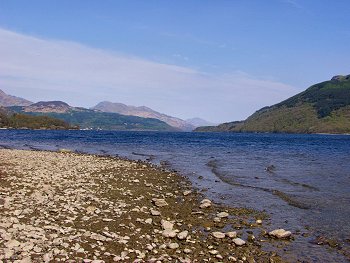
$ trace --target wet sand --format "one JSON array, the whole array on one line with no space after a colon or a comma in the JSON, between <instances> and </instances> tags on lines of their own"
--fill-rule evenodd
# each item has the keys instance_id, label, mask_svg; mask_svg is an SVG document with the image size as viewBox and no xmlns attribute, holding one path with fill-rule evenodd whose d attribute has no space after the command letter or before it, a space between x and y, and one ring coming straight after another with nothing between
<instances>
[{"instance_id":1,"label":"wet sand","mask_svg":"<svg viewBox=\"0 0 350 263\"><path fill-rule=\"evenodd\" d=\"M266 215L259 212L242 208L233 208L214 203L195 191L187 179L175 173L164 170L147 163L100 156L79 154L67 152L32 151L0 149L0 262L250 262L285 262L274 251L263 251L261 245L268 242L279 248L289 241L277 240L267 235L264 226Z\"/></svg>"}]
</instances>

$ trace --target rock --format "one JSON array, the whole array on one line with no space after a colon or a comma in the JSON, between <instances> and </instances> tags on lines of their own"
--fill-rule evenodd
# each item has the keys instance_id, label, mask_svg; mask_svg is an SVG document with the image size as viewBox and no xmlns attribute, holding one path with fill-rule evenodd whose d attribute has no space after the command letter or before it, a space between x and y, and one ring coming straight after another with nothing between
<instances>
[{"instance_id":1,"label":"rock","mask_svg":"<svg viewBox=\"0 0 350 263\"><path fill-rule=\"evenodd\" d=\"M230 238L236 238L237 236L237 232L235 231L230 231L232 232L227 232L226 235Z\"/></svg>"},{"instance_id":2,"label":"rock","mask_svg":"<svg viewBox=\"0 0 350 263\"><path fill-rule=\"evenodd\" d=\"M218 254L218 251L216 250L210 250L208 251L211 255L215 255Z\"/></svg>"},{"instance_id":3,"label":"rock","mask_svg":"<svg viewBox=\"0 0 350 263\"><path fill-rule=\"evenodd\" d=\"M262 224L262 220L261 219L257 219L259 220L256 220L256 224Z\"/></svg>"},{"instance_id":4,"label":"rock","mask_svg":"<svg viewBox=\"0 0 350 263\"><path fill-rule=\"evenodd\" d=\"M221 212L217 214L217 217L221 218L225 218L229 216L230 215L226 212Z\"/></svg>"},{"instance_id":5,"label":"rock","mask_svg":"<svg viewBox=\"0 0 350 263\"><path fill-rule=\"evenodd\" d=\"M212 236L219 239L225 238L225 233L219 232L212 232Z\"/></svg>"},{"instance_id":6,"label":"rock","mask_svg":"<svg viewBox=\"0 0 350 263\"><path fill-rule=\"evenodd\" d=\"M152 201L153 202L155 206L160 207L166 206L169 204L164 200L166 199L163 199L153 198Z\"/></svg>"},{"instance_id":7,"label":"rock","mask_svg":"<svg viewBox=\"0 0 350 263\"><path fill-rule=\"evenodd\" d=\"M159 211L152 209L150 211L152 216L159 216L161 213Z\"/></svg>"},{"instance_id":8,"label":"rock","mask_svg":"<svg viewBox=\"0 0 350 263\"><path fill-rule=\"evenodd\" d=\"M183 231L179 233L178 232L177 238L181 240L186 239L188 235L188 231Z\"/></svg>"},{"instance_id":9,"label":"rock","mask_svg":"<svg viewBox=\"0 0 350 263\"><path fill-rule=\"evenodd\" d=\"M208 199L203 199L200 203L200 208L203 208L201 209L206 208L207 208L211 206L212 204L212 202Z\"/></svg>"},{"instance_id":10,"label":"rock","mask_svg":"<svg viewBox=\"0 0 350 263\"><path fill-rule=\"evenodd\" d=\"M289 238L291 236L291 232L289 231L287 231L283 229L278 229L274 230L270 232L269 231L269 235L280 239Z\"/></svg>"},{"instance_id":11,"label":"rock","mask_svg":"<svg viewBox=\"0 0 350 263\"><path fill-rule=\"evenodd\" d=\"M186 196L192 193L192 191L188 190L186 191L185 192L184 190L183 195Z\"/></svg>"},{"instance_id":12,"label":"rock","mask_svg":"<svg viewBox=\"0 0 350 263\"><path fill-rule=\"evenodd\" d=\"M15 240L11 240L7 242L6 241L5 246L10 249L11 249L15 247L19 247L21 244L19 241Z\"/></svg>"},{"instance_id":13,"label":"rock","mask_svg":"<svg viewBox=\"0 0 350 263\"><path fill-rule=\"evenodd\" d=\"M186 254L191 254L192 252L192 250L187 248L186 248L182 251Z\"/></svg>"},{"instance_id":14,"label":"rock","mask_svg":"<svg viewBox=\"0 0 350 263\"><path fill-rule=\"evenodd\" d=\"M179 244L177 243L170 243L169 245L168 243L168 248L172 249L176 249L179 248Z\"/></svg>"},{"instance_id":15,"label":"rock","mask_svg":"<svg viewBox=\"0 0 350 263\"><path fill-rule=\"evenodd\" d=\"M145 223L148 224L152 224L153 221L152 218L149 218L145 220Z\"/></svg>"},{"instance_id":16,"label":"rock","mask_svg":"<svg viewBox=\"0 0 350 263\"><path fill-rule=\"evenodd\" d=\"M93 214L97 208L94 206L88 206L86 209L87 214Z\"/></svg>"},{"instance_id":17,"label":"rock","mask_svg":"<svg viewBox=\"0 0 350 263\"><path fill-rule=\"evenodd\" d=\"M43 259L45 263L48 262L50 262L53 258L53 257L52 253L46 253L45 255L44 253Z\"/></svg>"},{"instance_id":18,"label":"rock","mask_svg":"<svg viewBox=\"0 0 350 263\"><path fill-rule=\"evenodd\" d=\"M161 220L161 224L164 230L172 230L174 225L174 224L169 221L165 220Z\"/></svg>"},{"instance_id":19,"label":"rock","mask_svg":"<svg viewBox=\"0 0 350 263\"><path fill-rule=\"evenodd\" d=\"M165 229L162 233L162 234L164 237L168 237L172 238L176 236L176 232L173 230L169 229Z\"/></svg>"},{"instance_id":20,"label":"rock","mask_svg":"<svg viewBox=\"0 0 350 263\"><path fill-rule=\"evenodd\" d=\"M235 245L240 246L244 245L247 243L245 241L239 238L236 238L232 240L235 244Z\"/></svg>"},{"instance_id":21,"label":"rock","mask_svg":"<svg viewBox=\"0 0 350 263\"><path fill-rule=\"evenodd\" d=\"M18 262L20 263L32 263L31 257L25 257L27 258L23 258L23 259Z\"/></svg>"},{"instance_id":22,"label":"rock","mask_svg":"<svg viewBox=\"0 0 350 263\"><path fill-rule=\"evenodd\" d=\"M217 223L220 222L221 222L221 218L217 217L216 217L212 220Z\"/></svg>"},{"instance_id":23,"label":"rock","mask_svg":"<svg viewBox=\"0 0 350 263\"><path fill-rule=\"evenodd\" d=\"M59 149L58 152L61 153L72 153L72 150L63 148L61 149Z\"/></svg>"}]
</instances>

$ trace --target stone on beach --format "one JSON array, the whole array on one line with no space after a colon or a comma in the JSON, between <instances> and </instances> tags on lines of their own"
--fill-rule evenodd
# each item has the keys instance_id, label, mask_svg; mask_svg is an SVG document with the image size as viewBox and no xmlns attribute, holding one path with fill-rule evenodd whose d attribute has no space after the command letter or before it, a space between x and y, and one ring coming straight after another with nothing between
<instances>
[{"instance_id":1,"label":"stone on beach","mask_svg":"<svg viewBox=\"0 0 350 263\"><path fill-rule=\"evenodd\" d=\"M166 230L172 230L174 225L174 224L169 221L165 220L161 220L161 224L163 229Z\"/></svg>"},{"instance_id":2,"label":"stone on beach","mask_svg":"<svg viewBox=\"0 0 350 263\"><path fill-rule=\"evenodd\" d=\"M289 231L287 231L283 229L277 229L275 230L274 230L270 232L269 231L269 235L275 237L279 239L289 238L290 237L292 233Z\"/></svg>"},{"instance_id":3,"label":"stone on beach","mask_svg":"<svg viewBox=\"0 0 350 263\"><path fill-rule=\"evenodd\" d=\"M246 244L247 243L243 240L239 238L236 238L232 240L235 244L235 245L240 246L242 246Z\"/></svg>"},{"instance_id":4,"label":"stone on beach","mask_svg":"<svg viewBox=\"0 0 350 263\"><path fill-rule=\"evenodd\" d=\"M170 229L166 229L164 230L163 230L162 234L164 237L168 237L172 238L176 236L176 231Z\"/></svg>"},{"instance_id":5,"label":"stone on beach","mask_svg":"<svg viewBox=\"0 0 350 263\"><path fill-rule=\"evenodd\" d=\"M188 231L183 231L177 234L177 238L181 240L186 239L188 235Z\"/></svg>"},{"instance_id":6,"label":"stone on beach","mask_svg":"<svg viewBox=\"0 0 350 263\"><path fill-rule=\"evenodd\" d=\"M226 212L221 212L217 214L217 217L221 218L225 218L229 216L230 215Z\"/></svg>"},{"instance_id":7,"label":"stone on beach","mask_svg":"<svg viewBox=\"0 0 350 263\"><path fill-rule=\"evenodd\" d=\"M166 199L163 199L153 198L152 201L153 202L155 206L160 207L166 206L169 204L164 200Z\"/></svg>"},{"instance_id":8,"label":"stone on beach","mask_svg":"<svg viewBox=\"0 0 350 263\"><path fill-rule=\"evenodd\" d=\"M159 211L152 209L150 211L152 216L159 216L161 213Z\"/></svg>"},{"instance_id":9,"label":"stone on beach","mask_svg":"<svg viewBox=\"0 0 350 263\"><path fill-rule=\"evenodd\" d=\"M192 191L188 190L187 190L183 192L183 195L186 196L192 193Z\"/></svg>"},{"instance_id":10,"label":"stone on beach","mask_svg":"<svg viewBox=\"0 0 350 263\"><path fill-rule=\"evenodd\" d=\"M218 239L222 239L225 238L226 234L225 236L225 233L220 232L216 231L217 232L212 232L212 236Z\"/></svg>"},{"instance_id":11,"label":"stone on beach","mask_svg":"<svg viewBox=\"0 0 350 263\"><path fill-rule=\"evenodd\" d=\"M237 232L235 231L230 231L232 232L227 232L226 235L227 236L230 238L236 238L237 236Z\"/></svg>"},{"instance_id":12,"label":"stone on beach","mask_svg":"<svg viewBox=\"0 0 350 263\"><path fill-rule=\"evenodd\" d=\"M11 240L7 242L6 243L5 245L6 247L11 249L15 247L19 247L21 244L19 241L15 240Z\"/></svg>"},{"instance_id":13,"label":"stone on beach","mask_svg":"<svg viewBox=\"0 0 350 263\"><path fill-rule=\"evenodd\" d=\"M171 249L175 249L179 248L179 244L177 243L172 243L168 244L168 247Z\"/></svg>"},{"instance_id":14,"label":"stone on beach","mask_svg":"<svg viewBox=\"0 0 350 263\"><path fill-rule=\"evenodd\" d=\"M209 199L203 199L200 203L200 208L206 208L211 207L212 203Z\"/></svg>"}]
</instances>

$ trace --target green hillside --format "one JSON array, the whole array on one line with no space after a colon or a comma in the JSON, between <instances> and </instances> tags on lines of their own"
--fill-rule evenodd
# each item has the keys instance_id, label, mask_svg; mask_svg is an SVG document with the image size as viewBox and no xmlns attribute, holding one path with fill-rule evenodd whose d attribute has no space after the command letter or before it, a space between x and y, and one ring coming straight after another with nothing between
<instances>
[{"instance_id":1,"label":"green hillside","mask_svg":"<svg viewBox=\"0 0 350 263\"><path fill-rule=\"evenodd\" d=\"M222 131L245 132L274 132L297 133L350 133L350 75L346 76L337 76L328 81L316 84L304 91L288 99L270 107L266 107L259 110L242 122L234 122L222 124L214 127L200 127L194 131Z\"/></svg>"},{"instance_id":2,"label":"green hillside","mask_svg":"<svg viewBox=\"0 0 350 263\"><path fill-rule=\"evenodd\" d=\"M73 128L67 123L61 120L46 116L33 116L25 114L16 113L12 113L5 110L6 109L0 109L0 128L6 128L25 129L23 128L32 129L69 129Z\"/></svg>"},{"instance_id":3,"label":"green hillside","mask_svg":"<svg viewBox=\"0 0 350 263\"><path fill-rule=\"evenodd\" d=\"M82 129L92 129L115 130L141 130L164 131L172 131L177 130L164 122L156 119L150 118L145 118L133 116L128 116L115 113L108 113L85 109L81 109L77 110L73 109L63 113L51 112L25 112L33 116L48 116L62 120L72 125L78 126ZM11 107L12 110L19 112L23 112L23 107Z\"/></svg>"}]
</instances>

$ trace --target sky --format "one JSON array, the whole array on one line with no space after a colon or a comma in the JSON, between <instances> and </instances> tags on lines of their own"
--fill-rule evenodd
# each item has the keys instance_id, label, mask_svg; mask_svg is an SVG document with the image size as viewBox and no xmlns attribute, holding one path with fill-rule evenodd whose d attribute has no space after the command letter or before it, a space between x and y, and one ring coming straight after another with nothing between
<instances>
[{"instance_id":1,"label":"sky","mask_svg":"<svg viewBox=\"0 0 350 263\"><path fill-rule=\"evenodd\" d=\"M350 74L348 59L350 55L350 1L346 0L214 0L181 0L177 1L135 0L0 0L0 89L12 95L23 97L32 101L61 100L73 106L91 107L102 101L118 102L138 106L145 105L163 113L185 119L199 117L217 123L244 119L262 107L274 104L304 90L311 85L328 79L337 74Z\"/></svg>"}]
</instances>

